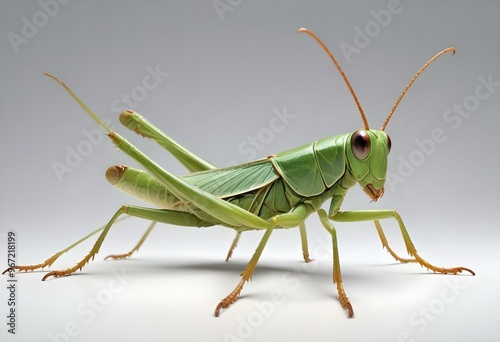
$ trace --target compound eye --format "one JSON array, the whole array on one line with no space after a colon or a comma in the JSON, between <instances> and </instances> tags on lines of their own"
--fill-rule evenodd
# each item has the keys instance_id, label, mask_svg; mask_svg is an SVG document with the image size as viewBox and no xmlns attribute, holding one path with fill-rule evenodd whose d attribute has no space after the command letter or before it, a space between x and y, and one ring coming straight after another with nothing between
<instances>
[{"instance_id":1,"label":"compound eye","mask_svg":"<svg viewBox=\"0 0 500 342\"><path fill-rule=\"evenodd\" d=\"M387 139L388 153L390 152L392 144L390 137L387 135Z\"/></svg>"},{"instance_id":2,"label":"compound eye","mask_svg":"<svg viewBox=\"0 0 500 342\"><path fill-rule=\"evenodd\" d=\"M352 134L351 139L351 146L352 152L357 159L362 160L366 159L370 153L370 149L371 145L370 138L367 132L363 130L358 130Z\"/></svg>"}]
</instances>

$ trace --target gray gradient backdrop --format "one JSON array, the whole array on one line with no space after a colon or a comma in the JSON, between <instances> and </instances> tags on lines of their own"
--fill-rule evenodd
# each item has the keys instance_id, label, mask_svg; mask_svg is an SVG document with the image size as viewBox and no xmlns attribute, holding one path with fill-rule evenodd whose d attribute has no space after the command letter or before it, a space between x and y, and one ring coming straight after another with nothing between
<instances>
[{"instance_id":1,"label":"gray gradient backdrop","mask_svg":"<svg viewBox=\"0 0 500 342\"><path fill-rule=\"evenodd\" d=\"M91 142L87 136L97 127L59 86L41 73L50 71L64 80L88 105L168 170L184 174L183 168L161 148L120 127L116 115L125 106L122 94L136 96L132 106L181 143L217 166L262 157L328 136L353 131L361 126L361 119L346 87L326 55L312 39L295 31L302 26L315 31L335 53L358 95L371 125L379 128L398 95L417 70L432 56L449 45L457 48L456 56L445 55L427 70L407 94L387 128L393 142L388 171L400 181L392 180L380 202L373 204L357 185L349 192L342 209L393 208L400 212L421 255L439 266L467 266L477 271L477 277L434 275L416 265L399 265L383 250L372 223L337 224L345 289L355 309L355 319L349 319L339 305L331 278L331 240L314 215L308 220L309 244L314 263L303 264L298 230L276 231L271 238L251 282L246 285L242 298L218 318L212 316L217 302L232 290L263 233L245 233L230 263L223 262L234 233L223 228L193 229L159 225L132 260L103 262L106 254L124 252L133 246L148 224L134 218L115 227L95 260L76 276L41 282L44 272L18 275L17 337L6 332L7 298L6 277L0 283L0 334L2 340L35 341L231 341L298 340L321 341L499 341L499 159L500 2L494 1L409 1L366 1L154 1L60 2L46 1L2 1L0 9L1 55L0 130L2 166L0 180L1 265L6 266L6 234L13 229L17 234L18 264L38 263L107 221L122 203L141 204L112 188L103 177L106 167L116 164L137 165L105 140ZM64 163L69 151L79 149L86 154L58 179L52 165ZM93 240L65 255L53 266L57 269L72 265L90 249ZM395 222L384 222L388 237L397 251L406 254ZM155 67L169 75L144 85L143 78ZM270 121L284 110L290 118L278 127ZM441 131L441 141L431 149L427 139ZM347 57L343 51L349 44L358 50ZM461 117L456 105L464 105L470 112ZM481 85L480 78L494 80L489 89ZM270 305L271 298L281 295L280 300ZM251 137L260 145L252 148Z\"/></svg>"}]
</instances>

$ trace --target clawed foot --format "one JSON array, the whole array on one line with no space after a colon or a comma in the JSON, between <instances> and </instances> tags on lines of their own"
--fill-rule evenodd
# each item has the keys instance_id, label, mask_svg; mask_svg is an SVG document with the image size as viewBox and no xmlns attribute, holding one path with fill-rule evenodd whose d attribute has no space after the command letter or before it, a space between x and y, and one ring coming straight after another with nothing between
<instances>
[{"instance_id":1,"label":"clawed foot","mask_svg":"<svg viewBox=\"0 0 500 342\"><path fill-rule=\"evenodd\" d=\"M9 272L9 273L13 271L15 271L16 267L10 267L6 269L2 272L2 276L3 275Z\"/></svg>"},{"instance_id":2,"label":"clawed foot","mask_svg":"<svg viewBox=\"0 0 500 342\"><path fill-rule=\"evenodd\" d=\"M352 306L344 290L341 282L337 282L337 288L339 297L339 301L341 305L344 309L348 311L348 318L352 318L354 314Z\"/></svg>"},{"instance_id":3,"label":"clawed foot","mask_svg":"<svg viewBox=\"0 0 500 342\"><path fill-rule=\"evenodd\" d=\"M308 263L314 261L314 259L312 259L309 257L309 253L307 252L303 252L303 257L305 262Z\"/></svg>"},{"instance_id":4,"label":"clawed foot","mask_svg":"<svg viewBox=\"0 0 500 342\"><path fill-rule=\"evenodd\" d=\"M475 276L475 272L468 268L464 267L444 268L435 267L431 268L428 268L427 265L421 265L425 267L427 267L426 268L438 273L449 274L453 274L455 275L464 271L466 271L470 273L471 275Z\"/></svg>"},{"instance_id":5,"label":"clawed foot","mask_svg":"<svg viewBox=\"0 0 500 342\"><path fill-rule=\"evenodd\" d=\"M92 259L93 261L94 255L94 254L90 255L90 254L87 256L73 267L65 269L66 270L60 270L52 271L46 274L42 279L42 281L44 281L50 277L55 277L55 278L72 275L74 273L79 270L81 271L84 266Z\"/></svg>"},{"instance_id":6,"label":"clawed foot","mask_svg":"<svg viewBox=\"0 0 500 342\"><path fill-rule=\"evenodd\" d=\"M60 271L52 271L46 274L42 279L42 281L44 281L50 277L52 277L52 276L56 278L66 276L68 276L75 272L74 271L72 272L67 270L64 270Z\"/></svg>"},{"instance_id":7,"label":"clawed foot","mask_svg":"<svg viewBox=\"0 0 500 342\"><path fill-rule=\"evenodd\" d=\"M46 274L42 279L43 282L50 277L58 277L67 276L72 274L78 270L81 270L89 261L93 259L96 253L91 251L87 256L73 267L64 270L60 270L52 271ZM4 270L2 274L4 274L13 270L18 270L19 272L23 272L33 271L37 269L42 269L46 267L50 267L55 260L62 254L58 253L41 264L22 266L15 266L11 268Z\"/></svg>"},{"instance_id":8,"label":"clawed foot","mask_svg":"<svg viewBox=\"0 0 500 342\"><path fill-rule=\"evenodd\" d=\"M245 282L243 278L240 282L232 292L226 297L222 300L220 302L217 306L215 310L215 316L218 317L221 309L225 309L227 308L238 299L241 291Z\"/></svg>"},{"instance_id":9,"label":"clawed foot","mask_svg":"<svg viewBox=\"0 0 500 342\"><path fill-rule=\"evenodd\" d=\"M17 265L13 267L9 268L8 268L1 273L4 274L11 271L12 270L16 270L20 272L26 272L30 271L30 272L38 269L42 269L46 267L50 267L63 253L64 252L59 252L54 255L43 262L43 263L32 265L21 266Z\"/></svg>"},{"instance_id":10,"label":"clawed foot","mask_svg":"<svg viewBox=\"0 0 500 342\"><path fill-rule=\"evenodd\" d=\"M116 260L120 260L125 259L131 256L132 252L128 252L130 253L119 254L115 254L109 255L104 258L104 260L111 259Z\"/></svg>"}]
</instances>

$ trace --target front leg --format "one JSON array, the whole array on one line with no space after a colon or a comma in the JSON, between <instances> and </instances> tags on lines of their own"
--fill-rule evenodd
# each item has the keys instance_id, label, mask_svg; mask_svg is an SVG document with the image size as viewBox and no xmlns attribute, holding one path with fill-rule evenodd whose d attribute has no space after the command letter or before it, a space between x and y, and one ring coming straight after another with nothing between
<instances>
[{"instance_id":1,"label":"front leg","mask_svg":"<svg viewBox=\"0 0 500 342\"><path fill-rule=\"evenodd\" d=\"M418 253L400 216L395 210L355 210L357 211L339 212L329 218L332 220L338 222L374 221L377 228L381 228L378 220L393 218L398 222L403 238L408 254L413 257L422 266L435 272L446 274L457 274L466 271L474 275L476 274L471 269L464 267L450 267L452 268L439 267L431 264L421 257ZM413 261L412 259L404 261Z\"/></svg>"},{"instance_id":2,"label":"front leg","mask_svg":"<svg viewBox=\"0 0 500 342\"><path fill-rule=\"evenodd\" d=\"M321 221L326 230L332 235L333 251L333 282L336 284L340 302L343 308L348 311L349 317L353 317L353 308L344 290L342 283L342 279L336 232L334 226L330 223L329 219L338 222L343 222L374 221L378 232L384 246L388 248L388 245L378 220L393 218L398 222L408 253L415 259L403 259L392 253L391 254L403 262L417 262L421 265L435 272L447 274L456 274L465 271L475 275L473 271L465 267L457 267L447 268L434 266L422 258L417 252L402 220L398 213L393 210L360 210L345 212L338 212L333 215L328 216L324 210L320 209L318 213Z\"/></svg>"},{"instance_id":3,"label":"front leg","mask_svg":"<svg viewBox=\"0 0 500 342\"><path fill-rule=\"evenodd\" d=\"M347 296L343 287L342 280L340 265L340 260L338 251L338 247L336 231L334 227L329 220L326 213L322 208L318 212L319 217L325 229L330 233L332 237L333 255L333 280L334 284L336 284L340 302L342 307L347 310L350 318L352 318L354 314L352 306Z\"/></svg>"}]
</instances>

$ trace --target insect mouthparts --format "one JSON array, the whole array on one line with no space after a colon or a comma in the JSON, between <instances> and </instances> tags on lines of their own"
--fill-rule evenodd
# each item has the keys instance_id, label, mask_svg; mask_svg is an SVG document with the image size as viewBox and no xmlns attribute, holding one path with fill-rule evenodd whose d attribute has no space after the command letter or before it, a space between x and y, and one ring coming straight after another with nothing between
<instances>
[{"instance_id":1,"label":"insect mouthparts","mask_svg":"<svg viewBox=\"0 0 500 342\"><path fill-rule=\"evenodd\" d=\"M375 202L384 195L384 187L377 189L371 184L367 184L364 188L363 186L363 191L371 198L373 202Z\"/></svg>"}]
</instances>

